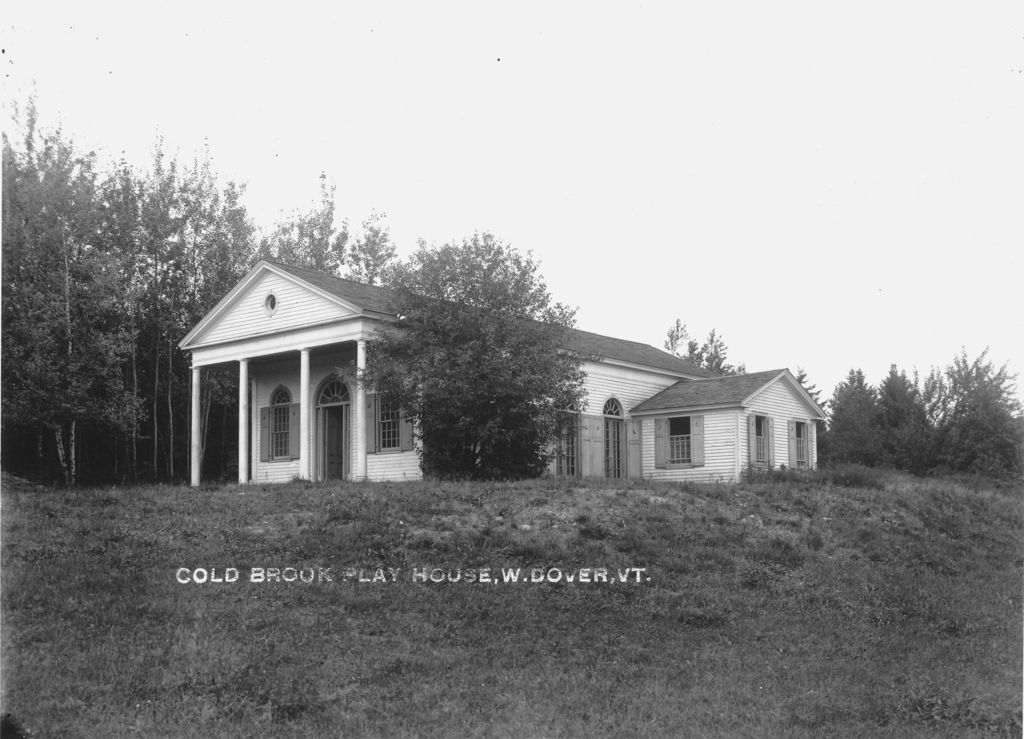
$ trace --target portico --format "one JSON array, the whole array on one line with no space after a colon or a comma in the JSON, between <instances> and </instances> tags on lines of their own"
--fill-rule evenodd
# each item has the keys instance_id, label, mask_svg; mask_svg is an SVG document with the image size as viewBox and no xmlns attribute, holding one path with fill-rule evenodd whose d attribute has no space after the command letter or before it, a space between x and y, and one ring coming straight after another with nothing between
<instances>
[{"instance_id":1,"label":"portico","mask_svg":"<svg viewBox=\"0 0 1024 739\"><path fill-rule=\"evenodd\" d=\"M320 288L297 269L261 261L181 342L181 348L191 353L190 483L199 486L202 477L201 404L204 370L229 368L238 374L238 482L279 482L297 478L307 480L387 478L380 470L371 470L367 459L374 454L412 452L411 433L403 434L404 444L390 445L391 425L400 425L397 416L384 419L386 441L378 443L377 401L362 382L366 367L366 345L387 315ZM398 467L403 478L411 476L409 462L391 459L388 467Z\"/></svg>"}]
</instances>

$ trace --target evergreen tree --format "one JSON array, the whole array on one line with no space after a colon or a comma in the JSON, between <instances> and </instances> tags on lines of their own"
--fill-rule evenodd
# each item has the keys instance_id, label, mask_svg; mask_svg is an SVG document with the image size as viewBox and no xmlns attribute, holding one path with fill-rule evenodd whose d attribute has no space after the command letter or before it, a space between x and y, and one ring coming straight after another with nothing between
<instances>
[{"instance_id":1,"label":"evergreen tree","mask_svg":"<svg viewBox=\"0 0 1024 739\"><path fill-rule=\"evenodd\" d=\"M863 372L859 369L852 369L844 382L836 386L829 407L828 450L830 463L857 463L871 466L879 463L882 459L880 431L881 427L878 410L876 390L866 382Z\"/></svg>"},{"instance_id":2,"label":"evergreen tree","mask_svg":"<svg viewBox=\"0 0 1024 739\"><path fill-rule=\"evenodd\" d=\"M919 474L933 466L931 451L932 432L927 417L925 406L916 377L913 382L893 364L888 375L879 386L878 403L881 426L881 443L883 460L894 467Z\"/></svg>"}]
</instances>

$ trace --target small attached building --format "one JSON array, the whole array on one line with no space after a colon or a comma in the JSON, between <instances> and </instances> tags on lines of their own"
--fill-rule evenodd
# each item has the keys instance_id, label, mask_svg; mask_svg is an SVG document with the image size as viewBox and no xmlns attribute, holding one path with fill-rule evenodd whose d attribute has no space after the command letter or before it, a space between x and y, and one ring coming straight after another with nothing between
<instances>
[{"instance_id":1,"label":"small attached building","mask_svg":"<svg viewBox=\"0 0 1024 739\"><path fill-rule=\"evenodd\" d=\"M795 468L814 468L816 464L816 421L824 419L824 413L787 368L769 371L680 382L643 401L632 409L631 415L641 420L645 477L664 480L737 481L745 468L768 469L784 466Z\"/></svg>"},{"instance_id":2,"label":"small attached building","mask_svg":"<svg viewBox=\"0 0 1024 739\"><path fill-rule=\"evenodd\" d=\"M395 320L386 289L262 260L184 338L179 346L192 354L191 423L191 483L198 486L201 476L200 400L204 369L235 367L239 376L238 481L283 482L294 478L316 480L402 480L422 477L412 426L387 399L368 392L359 378L365 368L366 344L382 325ZM571 348L590 358L585 362L587 403L583 413L570 416L549 469L553 475L737 481L745 465L813 467L817 458L813 422L824 414L787 369L720 378L676 356L641 343L571 329Z\"/></svg>"}]
</instances>

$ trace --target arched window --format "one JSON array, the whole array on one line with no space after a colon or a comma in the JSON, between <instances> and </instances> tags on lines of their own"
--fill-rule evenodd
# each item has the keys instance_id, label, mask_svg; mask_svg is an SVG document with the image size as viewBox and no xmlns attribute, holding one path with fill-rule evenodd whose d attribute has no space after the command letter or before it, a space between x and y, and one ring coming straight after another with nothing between
<instances>
[{"instance_id":1,"label":"arched window","mask_svg":"<svg viewBox=\"0 0 1024 739\"><path fill-rule=\"evenodd\" d=\"M604 407L603 414L607 416L622 417L623 414L621 405L615 398L611 398L605 403Z\"/></svg>"},{"instance_id":2,"label":"arched window","mask_svg":"<svg viewBox=\"0 0 1024 739\"><path fill-rule=\"evenodd\" d=\"M291 395L287 388L280 386L271 395L271 453L273 458L288 458L290 450L289 439L289 420L291 400Z\"/></svg>"},{"instance_id":3,"label":"arched window","mask_svg":"<svg viewBox=\"0 0 1024 739\"><path fill-rule=\"evenodd\" d=\"M347 385L343 382L339 380L335 380L326 384L321 391L317 403L318 406L334 405L350 401L350 394Z\"/></svg>"}]
</instances>

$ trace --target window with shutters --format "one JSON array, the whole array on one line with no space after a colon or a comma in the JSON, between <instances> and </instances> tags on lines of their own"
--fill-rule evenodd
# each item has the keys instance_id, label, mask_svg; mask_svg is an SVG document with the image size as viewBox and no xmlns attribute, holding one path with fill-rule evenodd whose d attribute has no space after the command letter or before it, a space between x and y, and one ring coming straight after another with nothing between
<instances>
[{"instance_id":1,"label":"window with shutters","mask_svg":"<svg viewBox=\"0 0 1024 739\"><path fill-rule=\"evenodd\" d=\"M690 417L669 418L668 455L668 464L692 464L692 451L691 422Z\"/></svg>"},{"instance_id":2,"label":"window with shutters","mask_svg":"<svg viewBox=\"0 0 1024 739\"><path fill-rule=\"evenodd\" d=\"M271 457L275 459L290 458L289 420L290 414L291 395L285 387L278 387L271 396Z\"/></svg>"},{"instance_id":3,"label":"window with shutters","mask_svg":"<svg viewBox=\"0 0 1024 739\"><path fill-rule=\"evenodd\" d=\"M808 467L808 443L807 424L803 422L795 422L796 467Z\"/></svg>"},{"instance_id":4,"label":"window with shutters","mask_svg":"<svg viewBox=\"0 0 1024 739\"><path fill-rule=\"evenodd\" d=\"M386 396L379 399L378 406L378 449L382 451L399 449L401 444L401 421L398 407Z\"/></svg>"},{"instance_id":5,"label":"window with shutters","mask_svg":"<svg viewBox=\"0 0 1024 739\"><path fill-rule=\"evenodd\" d=\"M755 448L754 461L760 463L768 463L768 420L766 416L755 416L754 427Z\"/></svg>"},{"instance_id":6,"label":"window with shutters","mask_svg":"<svg viewBox=\"0 0 1024 739\"><path fill-rule=\"evenodd\" d=\"M368 393L366 411L366 449L368 454L399 452L414 450L413 437L413 424L402 412L399 406L388 397L377 393Z\"/></svg>"},{"instance_id":7,"label":"window with shutters","mask_svg":"<svg viewBox=\"0 0 1024 739\"><path fill-rule=\"evenodd\" d=\"M655 469L682 469L705 466L704 427L705 416L701 414L654 419Z\"/></svg>"}]
</instances>

